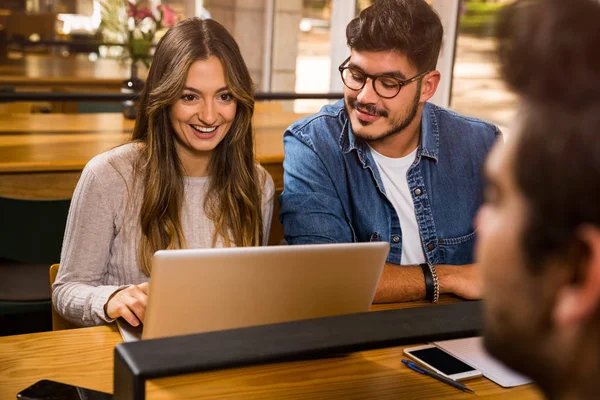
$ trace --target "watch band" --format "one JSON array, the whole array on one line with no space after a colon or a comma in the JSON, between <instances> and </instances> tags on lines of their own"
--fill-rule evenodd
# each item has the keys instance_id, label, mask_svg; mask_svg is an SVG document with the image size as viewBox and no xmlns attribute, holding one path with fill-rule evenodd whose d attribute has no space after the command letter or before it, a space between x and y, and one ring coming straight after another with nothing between
<instances>
[{"instance_id":1,"label":"watch band","mask_svg":"<svg viewBox=\"0 0 600 400\"><path fill-rule=\"evenodd\" d=\"M435 267L431 264L427 263L422 263L424 264L420 264L425 279L426 295L427 300L433 303L437 303L439 299L439 283Z\"/></svg>"},{"instance_id":2,"label":"watch band","mask_svg":"<svg viewBox=\"0 0 600 400\"><path fill-rule=\"evenodd\" d=\"M433 275L430 268L429 269L429 264L425 263L421 264L420 264L424 277L425 280L426 298L429 301L433 301L434 291Z\"/></svg>"}]
</instances>

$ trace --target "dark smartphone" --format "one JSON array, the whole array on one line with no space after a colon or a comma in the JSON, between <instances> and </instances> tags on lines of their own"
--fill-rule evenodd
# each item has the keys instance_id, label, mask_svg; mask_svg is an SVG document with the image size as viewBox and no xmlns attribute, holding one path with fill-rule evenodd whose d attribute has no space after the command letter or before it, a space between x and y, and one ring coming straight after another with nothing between
<instances>
[{"instance_id":1,"label":"dark smartphone","mask_svg":"<svg viewBox=\"0 0 600 400\"><path fill-rule=\"evenodd\" d=\"M110 394L94 390L83 388L49 380L41 380L17 394L17 399L28 400L112 400L113 396Z\"/></svg>"}]
</instances>

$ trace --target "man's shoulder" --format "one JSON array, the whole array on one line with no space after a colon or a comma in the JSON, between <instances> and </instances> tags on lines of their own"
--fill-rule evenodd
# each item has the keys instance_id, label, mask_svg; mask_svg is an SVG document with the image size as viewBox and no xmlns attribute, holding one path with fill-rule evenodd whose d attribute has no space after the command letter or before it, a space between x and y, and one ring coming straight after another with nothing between
<instances>
[{"instance_id":1,"label":"man's shoulder","mask_svg":"<svg viewBox=\"0 0 600 400\"><path fill-rule=\"evenodd\" d=\"M328 104L322 107L318 113L305 117L295 122L287 128L286 133L305 141L314 142L315 137L323 139L328 138L335 139L339 138L347 119L345 115L344 101L341 100L333 104Z\"/></svg>"},{"instance_id":2,"label":"man's shoulder","mask_svg":"<svg viewBox=\"0 0 600 400\"><path fill-rule=\"evenodd\" d=\"M430 118L434 119L438 129L440 130L440 134L447 135L459 135L467 139L472 139L472 136L487 140L495 140L500 134L498 127L490 123L474 117L465 116L451 110L430 103L428 103Z\"/></svg>"}]
</instances>

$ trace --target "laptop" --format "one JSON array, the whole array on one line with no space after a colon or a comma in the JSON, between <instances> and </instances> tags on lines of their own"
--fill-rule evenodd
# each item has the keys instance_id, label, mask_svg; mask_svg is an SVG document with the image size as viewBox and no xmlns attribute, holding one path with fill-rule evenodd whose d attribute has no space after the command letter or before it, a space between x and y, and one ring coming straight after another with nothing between
<instances>
[{"instance_id":1,"label":"laptop","mask_svg":"<svg viewBox=\"0 0 600 400\"><path fill-rule=\"evenodd\" d=\"M118 320L117 324L125 341L129 341L206 332L369 311L389 250L388 242L330 244L206 249L164 250L156 252L152 259L152 274L144 326L133 327L123 320Z\"/></svg>"}]
</instances>

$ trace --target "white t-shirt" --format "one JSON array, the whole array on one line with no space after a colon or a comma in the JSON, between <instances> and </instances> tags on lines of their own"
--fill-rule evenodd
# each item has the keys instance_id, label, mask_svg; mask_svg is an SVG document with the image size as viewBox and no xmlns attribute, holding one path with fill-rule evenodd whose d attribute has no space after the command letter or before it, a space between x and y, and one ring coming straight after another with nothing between
<instances>
[{"instance_id":1,"label":"white t-shirt","mask_svg":"<svg viewBox=\"0 0 600 400\"><path fill-rule=\"evenodd\" d=\"M417 265L426 262L416 218L413 200L410 192L407 180L407 174L408 170L415 160L417 149L405 157L399 158L390 158L383 155L371 148L371 152L379 170L383 183L387 197L394 207L399 217L402 234L402 248L401 265Z\"/></svg>"}]
</instances>

